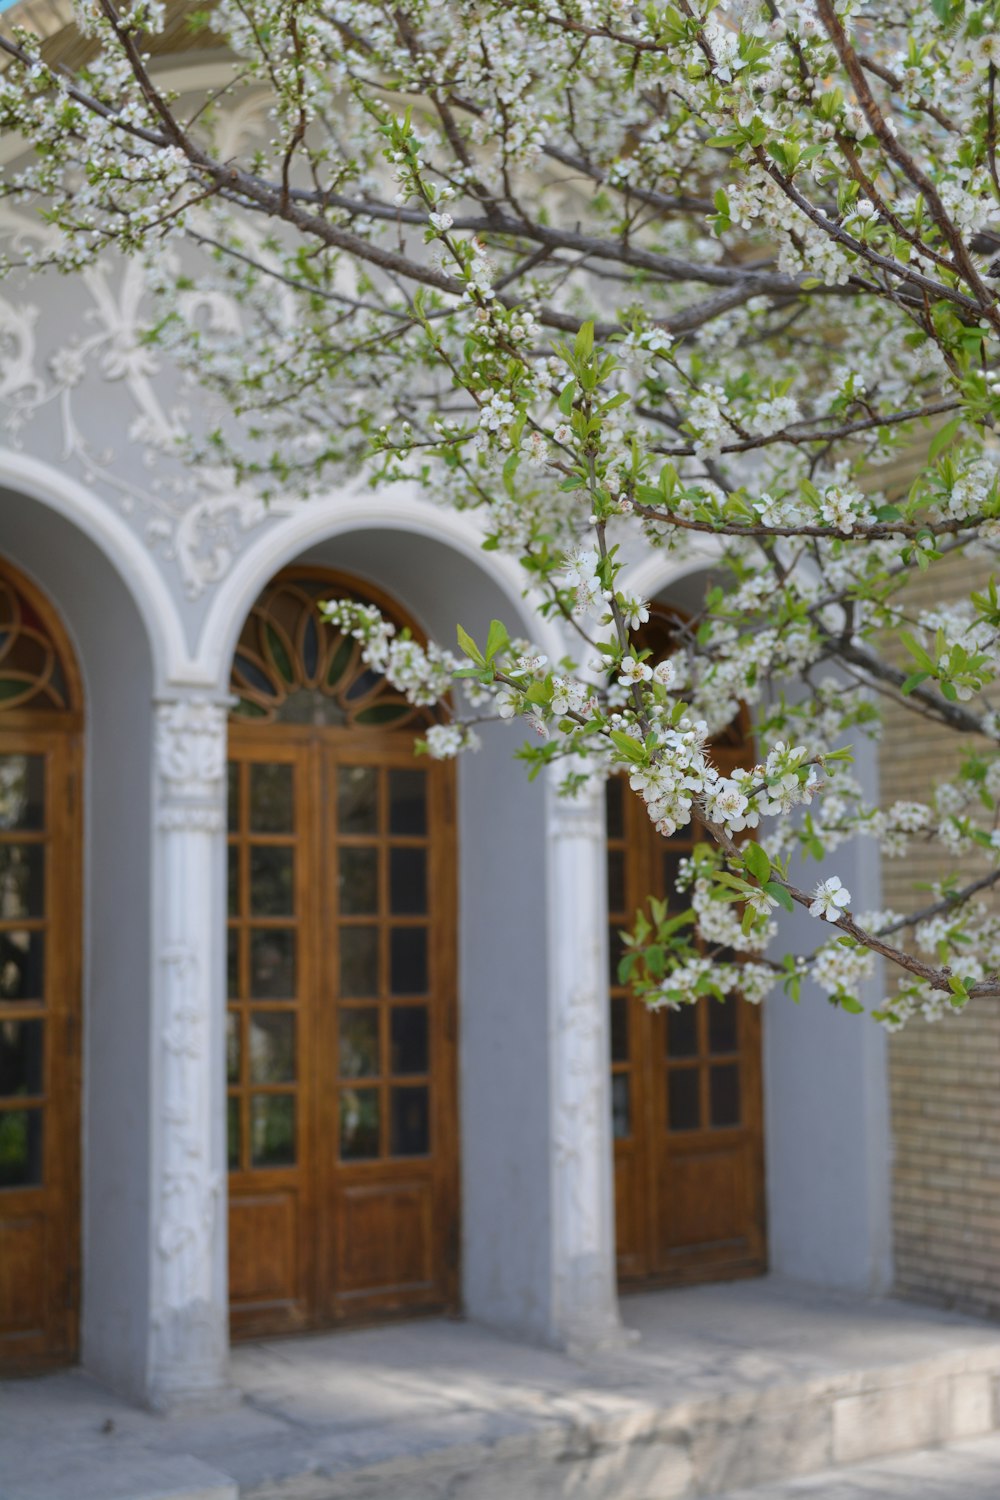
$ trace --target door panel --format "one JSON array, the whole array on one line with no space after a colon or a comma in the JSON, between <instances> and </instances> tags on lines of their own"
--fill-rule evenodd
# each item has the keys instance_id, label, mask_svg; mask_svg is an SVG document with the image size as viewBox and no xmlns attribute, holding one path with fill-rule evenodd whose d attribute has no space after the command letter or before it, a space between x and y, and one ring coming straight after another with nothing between
<instances>
[{"instance_id":1,"label":"door panel","mask_svg":"<svg viewBox=\"0 0 1000 1500\"><path fill-rule=\"evenodd\" d=\"M616 1185L616 1223L619 1277L623 1284L668 1284L752 1274L766 1269L764 1211L759 1009L738 998L721 1003L709 997L678 1011L652 1012L616 981L621 929L632 926L635 912L650 895L676 901L672 887L679 861L692 846L688 838L662 839L651 825L640 800L616 777L607 787L608 875L611 966L610 984L611 1078Z\"/></svg>"},{"instance_id":2,"label":"door panel","mask_svg":"<svg viewBox=\"0 0 1000 1500\"><path fill-rule=\"evenodd\" d=\"M231 1292L236 1335L325 1325L393 1312L452 1306L456 1295L457 1155L455 1080L454 842L451 767L414 761L410 737L323 726L234 727L232 732L230 934Z\"/></svg>"},{"instance_id":3,"label":"door panel","mask_svg":"<svg viewBox=\"0 0 1000 1500\"><path fill-rule=\"evenodd\" d=\"M77 929L78 920L76 779L79 748L75 734L0 727L0 1368L9 1372L73 1359L77 1345L79 1095Z\"/></svg>"},{"instance_id":4,"label":"door panel","mask_svg":"<svg viewBox=\"0 0 1000 1500\"><path fill-rule=\"evenodd\" d=\"M337 950L331 1011L336 1030L330 1041L337 1082L335 1149L323 1181L335 1259L330 1269L328 1312L334 1320L366 1310L396 1310L450 1300L447 1238L453 1231L454 1104L447 1086L454 1005L450 934L453 917L447 772L432 763L415 763L410 748L360 753L343 737L324 751L332 882L330 908L335 917Z\"/></svg>"},{"instance_id":5,"label":"door panel","mask_svg":"<svg viewBox=\"0 0 1000 1500\"><path fill-rule=\"evenodd\" d=\"M248 1188L238 1197L231 1188L229 1224L230 1263L230 1296L234 1310L247 1322L253 1310L275 1313L279 1310L294 1316L300 1257L299 1195L293 1191L254 1192Z\"/></svg>"},{"instance_id":6,"label":"door panel","mask_svg":"<svg viewBox=\"0 0 1000 1500\"><path fill-rule=\"evenodd\" d=\"M430 1183L383 1180L368 1184L347 1182L337 1195L335 1214L337 1229L338 1276L335 1293L344 1315L349 1315L350 1304L396 1308L433 1299L436 1269L434 1248L432 1187Z\"/></svg>"}]
</instances>

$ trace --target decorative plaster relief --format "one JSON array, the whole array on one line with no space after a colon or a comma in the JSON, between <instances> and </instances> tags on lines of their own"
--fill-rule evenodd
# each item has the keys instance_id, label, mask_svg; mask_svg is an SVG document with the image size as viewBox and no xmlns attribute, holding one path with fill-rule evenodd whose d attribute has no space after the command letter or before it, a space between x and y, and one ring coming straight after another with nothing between
<instances>
[{"instance_id":1,"label":"decorative plaster relief","mask_svg":"<svg viewBox=\"0 0 1000 1500\"><path fill-rule=\"evenodd\" d=\"M220 403L151 348L142 336L152 317L147 275L140 261L99 265L83 271L73 282L85 295L69 314L53 291L51 317L42 318L39 305L23 298L15 304L0 297L0 431L12 447L48 456L56 446L61 462L135 525L148 548L176 566L188 598L195 599L227 574L247 535L304 504L299 498L264 500L239 485L229 468L209 463L188 466L180 448L199 422L205 430L227 417ZM242 318L236 300L214 288L191 291L177 303L184 317L201 320L212 333L237 333ZM54 233L40 221L18 212L9 203L0 205L0 237L13 252L28 250L41 260ZM245 133L249 116L232 122L236 134ZM30 284L42 292L49 284L44 280Z\"/></svg>"},{"instance_id":2,"label":"decorative plaster relief","mask_svg":"<svg viewBox=\"0 0 1000 1500\"><path fill-rule=\"evenodd\" d=\"M588 840L602 848L602 862L606 828L604 810L604 780L591 774L571 797L558 794L559 780L569 772L589 772L587 764L575 758L562 766L558 776L554 776L548 801L547 818L547 831L551 840L577 839Z\"/></svg>"},{"instance_id":3,"label":"decorative plaster relief","mask_svg":"<svg viewBox=\"0 0 1000 1500\"><path fill-rule=\"evenodd\" d=\"M227 706L206 698L191 698L162 703L157 708L155 738L157 765L161 781L158 822L160 827L172 828L214 829L223 827L221 797L226 771L227 739Z\"/></svg>"},{"instance_id":4,"label":"decorative plaster relief","mask_svg":"<svg viewBox=\"0 0 1000 1500\"><path fill-rule=\"evenodd\" d=\"M604 998L588 988L578 986L570 992L568 1003L561 1006L555 1020L558 1088L554 1125L554 1147L568 1211L572 1214L576 1241L593 1246L599 1242L600 1230L597 1214L597 1196L590 1167L591 1150L599 1139L605 1095L602 1078L605 1067L605 1028L602 1015ZM588 957L595 969L599 960L595 943Z\"/></svg>"},{"instance_id":5,"label":"decorative plaster relief","mask_svg":"<svg viewBox=\"0 0 1000 1500\"><path fill-rule=\"evenodd\" d=\"M161 1288L162 1306L173 1311L211 1299L214 1236L222 1184L221 1174L212 1170L208 1158L211 1125L203 1075L209 1056L206 1033L210 996L205 993L198 954L180 945L160 953L168 1004L161 1039L163 1045L162 1096L163 1157L157 1246L164 1266Z\"/></svg>"}]
</instances>

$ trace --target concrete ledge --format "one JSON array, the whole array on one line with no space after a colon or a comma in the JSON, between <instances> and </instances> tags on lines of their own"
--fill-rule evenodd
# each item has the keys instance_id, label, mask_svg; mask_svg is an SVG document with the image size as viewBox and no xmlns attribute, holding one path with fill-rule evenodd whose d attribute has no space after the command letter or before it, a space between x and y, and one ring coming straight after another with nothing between
<instances>
[{"instance_id":1,"label":"concrete ledge","mask_svg":"<svg viewBox=\"0 0 1000 1500\"><path fill-rule=\"evenodd\" d=\"M17 1475L5 1468L0 1475L0 1500L240 1500L236 1482L195 1458L159 1456L135 1445L106 1454L67 1447L54 1432L47 1449L37 1453L29 1470Z\"/></svg>"},{"instance_id":2,"label":"concrete ledge","mask_svg":"<svg viewBox=\"0 0 1000 1500\"><path fill-rule=\"evenodd\" d=\"M869 1461L861 1465L831 1469L803 1478L725 1493L716 1500L997 1500L1000 1465L1000 1438L996 1434L963 1444L923 1450L891 1458Z\"/></svg>"},{"instance_id":3,"label":"concrete ledge","mask_svg":"<svg viewBox=\"0 0 1000 1500\"><path fill-rule=\"evenodd\" d=\"M988 1349L962 1350L914 1363L844 1373L794 1386L775 1385L680 1403L670 1409L632 1405L624 1413L586 1420L582 1410L566 1411L556 1429L422 1455L411 1455L338 1473L334 1469L242 1490L245 1500L515 1500L694 1500L732 1490L805 1476L834 1467L988 1435L997 1429L997 1393L1000 1389L1000 1339Z\"/></svg>"},{"instance_id":4,"label":"concrete ledge","mask_svg":"<svg viewBox=\"0 0 1000 1500\"><path fill-rule=\"evenodd\" d=\"M975 1438L1000 1430L1000 1328L921 1309L762 1281L629 1298L622 1310L643 1336L637 1345L584 1360L512 1342L473 1325L440 1320L245 1345L233 1351L232 1376L243 1397L236 1408L157 1416L128 1406L79 1371L0 1387L0 1500L453 1500L694 1500L758 1486L794 1485L801 1477Z\"/></svg>"}]
</instances>

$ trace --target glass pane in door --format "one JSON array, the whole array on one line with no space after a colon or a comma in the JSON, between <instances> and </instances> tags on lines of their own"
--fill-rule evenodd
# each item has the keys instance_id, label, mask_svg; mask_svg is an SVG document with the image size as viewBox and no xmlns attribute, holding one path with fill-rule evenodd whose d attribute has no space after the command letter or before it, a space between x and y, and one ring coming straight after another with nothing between
<instances>
[{"instance_id":1,"label":"glass pane in door","mask_svg":"<svg viewBox=\"0 0 1000 1500\"><path fill-rule=\"evenodd\" d=\"M342 1162L360 1162L380 1157L424 1157L431 1151L431 1021L432 1017L430 835L427 772L421 768L341 764L334 767L337 787L335 897L337 910L339 1101L339 1157ZM366 1081L364 1087L345 1085L354 1079Z\"/></svg>"},{"instance_id":2,"label":"glass pane in door","mask_svg":"<svg viewBox=\"0 0 1000 1500\"><path fill-rule=\"evenodd\" d=\"M36 754L7 754L0 757L0 830L41 831L44 825L44 757Z\"/></svg>"},{"instance_id":3,"label":"glass pane in door","mask_svg":"<svg viewBox=\"0 0 1000 1500\"><path fill-rule=\"evenodd\" d=\"M44 1172L46 1012L45 961L48 927L46 880L47 853L46 758L40 753L0 753L0 1188L21 1189L43 1186Z\"/></svg>"},{"instance_id":4,"label":"glass pane in door","mask_svg":"<svg viewBox=\"0 0 1000 1500\"><path fill-rule=\"evenodd\" d=\"M239 760L230 763L228 986L229 1000L227 1062L229 1102L228 1129L230 1170L243 1172L294 1166L298 1157L300 975L298 885L300 855L296 821L296 766L289 761Z\"/></svg>"}]
</instances>

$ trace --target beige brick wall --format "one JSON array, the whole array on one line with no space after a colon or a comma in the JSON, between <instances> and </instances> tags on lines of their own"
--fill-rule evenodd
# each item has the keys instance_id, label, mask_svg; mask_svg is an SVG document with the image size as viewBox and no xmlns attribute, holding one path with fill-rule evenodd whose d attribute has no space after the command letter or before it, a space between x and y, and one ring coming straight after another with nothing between
<instances>
[{"instance_id":1,"label":"beige brick wall","mask_svg":"<svg viewBox=\"0 0 1000 1500\"><path fill-rule=\"evenodd\" d=\"M916 1019L889 1041L889 1076L894 1155L892 1182L896 1289L899 1295L986 1315L1000 1316L1000 1001L973 1002L963 1011L931 1025ZM926 799L932 781L946 779L958 765L961 737L892 706L886 712L880 767L883 804L896 798ZM966 594L987 576L988 568L959 559L934 567L907 588L908 602L915 611ZM905 860L882 860L884 904L904 912L922 898L913 891L914 882L933 879L942 872L932 852L915 839ZM980 860L968 864L969 875L981 874L985 868Z\"/></svg>"}]
</instances>

